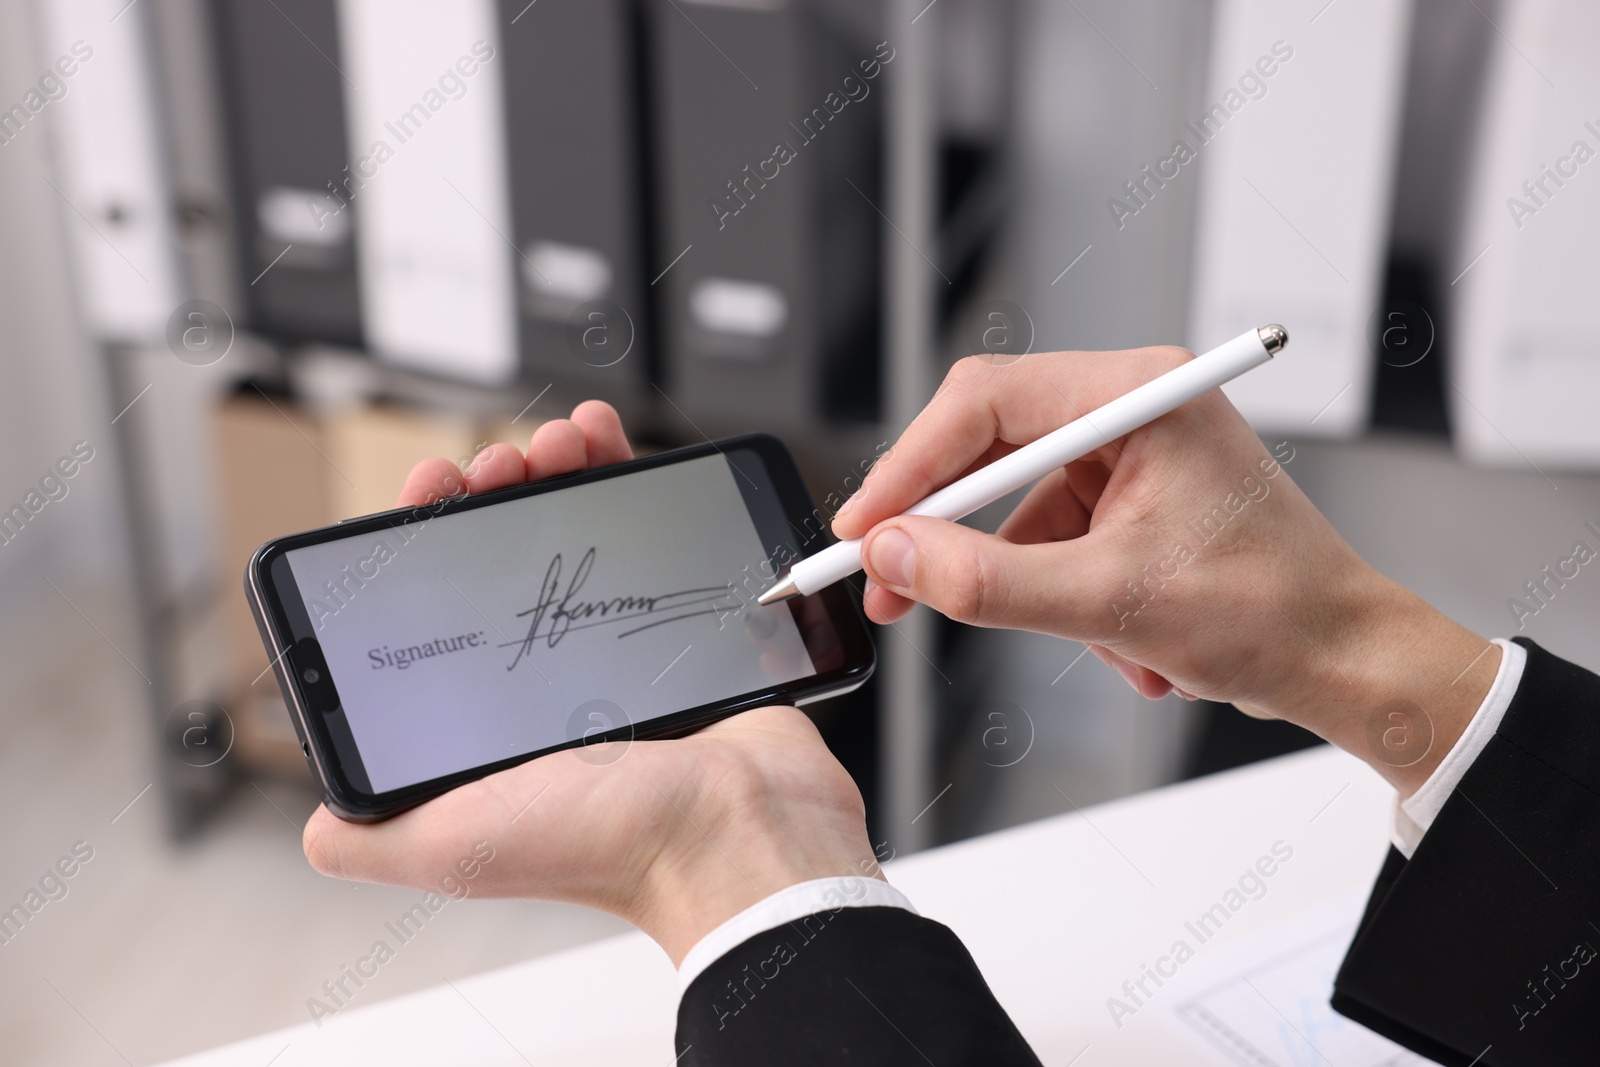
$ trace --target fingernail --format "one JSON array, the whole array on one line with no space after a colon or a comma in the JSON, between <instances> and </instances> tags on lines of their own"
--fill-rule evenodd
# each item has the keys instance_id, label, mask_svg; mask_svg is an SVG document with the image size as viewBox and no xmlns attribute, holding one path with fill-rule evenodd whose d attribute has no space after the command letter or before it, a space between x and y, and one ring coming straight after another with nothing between
<instances>
[{"instance_id":1,"label":"fingernail","mask_svg":"<svg viewBox=\"0 0 1600 1067\"><path fill-rule=\"evenodd\" d=\"M915 554L913 541L903 530L891 527L878 534L873 540L870 552L870 561L877 577L887 585L909 588L912 581Z\"/></svg>"}]
</instances>

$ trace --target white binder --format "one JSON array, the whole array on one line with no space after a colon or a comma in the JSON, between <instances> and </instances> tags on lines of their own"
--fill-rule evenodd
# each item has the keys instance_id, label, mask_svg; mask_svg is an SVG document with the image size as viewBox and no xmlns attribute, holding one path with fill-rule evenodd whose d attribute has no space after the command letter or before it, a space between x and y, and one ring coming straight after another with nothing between
<instances>
[{"instance_id":1,"label":"white binder","mask_svg":"<svg viewBox=\"0 0 1600 1067\"><path fill-rule=\"evenodd\" d=\"M60 85L60 95L38 107L18 136L52 136L55 155L53 173L47 178L55 188L70 243L84 317L90 332L102 340L124 343L161 343L168 319L182 300L169 191L160 152L163 145L146 34L139 9L127 10L126 0L55 0L35 4L42 69Z\"/></svg>"},{"instance_id":2,"label":"white binder","mask_svg":"<svg viewBox=\"0 0 1600 1067\"><path fill-rule=\"evenodd\" d=\"M1457 448L1471 460L1518 467L1593 466L1600 462L1600 421L1595 412L1600 388L1600 269L1595 242L1600 232L1600 66L1594 59L1594 43L1600 39L1600 7L1589 0L1523 0L1501 8L1498 25L1505 38L1492 45L1485 105L1454 265L1450 322L1455 346L1447 394Z\"/></svg>"},{"instance_id":3,"label":"white binder","mask_svg":"<svg viewBox=\"0 0 1600 1067\"><path fill-rule=\"evenodd\" d=\"M1409 0L1343 0L1331 5L1260 0L1219 0L1204 111L1178 132L1194 149L1201 181L1188 344L1202 352L1252 326L1275 321L1287 327L1292 341L1284 358L1225 388L1228 395L1260 431L1311 436L1349 436L1367 424L1376 354L1368 341L1368 324L1381 295L1403 99L1405 61L1411 14Z\"/></svg>"},{"instance_id":4,"label":"white binder","mask_svg":"<svg viewBox=\"0 0 1600 1067\"><path fill-rule=\"evenodd\" d=\"M501 59L493 0L461 0L446 5L422 0L339 0L340 62L348 82L344 90L350 165L361 180L353 195L364 337L378 359L445 377L492 385L514 378L519 367L516 326L514 260L503 119Z\"/></svg>"}]
</instances>

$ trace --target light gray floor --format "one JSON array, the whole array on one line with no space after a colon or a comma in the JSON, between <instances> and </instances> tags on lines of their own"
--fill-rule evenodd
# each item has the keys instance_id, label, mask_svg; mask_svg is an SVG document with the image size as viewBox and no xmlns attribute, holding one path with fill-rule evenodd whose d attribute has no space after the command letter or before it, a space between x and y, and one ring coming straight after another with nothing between
<instances>
[{"instance_id":1,"label":"light gray floor","mask_svg":"<svg viewBox=\"0 0 1600 1067\"><path fill-rule=\"evenodd\" d=\"M0 802L4 847L0 852L0 910L11 908L79 840L94 848L93 857L67 884L67 895L44 906L0 952L0 1059L9 1064L143 1065L310 1018L306 1000L362 954L421 893L324 880L302 858L298 828L316 801L309 791L289 783L265 783L266 796L247 784L197 843L179 847L166 841L154 789L117 817L150 781L138 675L72 608L40 581L25 600L9 589L0 623ZM469 900L447 906L363 987L353 1002L358 1006L621 931L621 921L573 907L525 902ZM62 587L93 623L119 644L126 629L114 600L102 591Z\"/></svg>"}]
</instances>

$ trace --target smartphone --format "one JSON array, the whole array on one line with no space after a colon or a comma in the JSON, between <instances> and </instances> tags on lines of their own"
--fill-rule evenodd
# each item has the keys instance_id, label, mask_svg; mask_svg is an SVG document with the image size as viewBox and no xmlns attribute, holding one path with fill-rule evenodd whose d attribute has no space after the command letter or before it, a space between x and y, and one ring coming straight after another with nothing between
<instances>
[{"instance_id":1,"label":"smartphone","mask_svg":"<svg viewBox=\"0 0 1600 1067\"><path fill-rule=\"evenodd\" d=\"M550 479L373 515L269 541L253 555L245 575L246 592L300 741L332 812L353 822L383 819L465 782L558 750L593 744L681 735L742 710L773 703L802 704L851 691L872 675L876 655L858 605L846 584L763 608L755 599L791 561L823 548L831 539L788 450L772 436L749 434Z\"/></svg>"}]
</instances>

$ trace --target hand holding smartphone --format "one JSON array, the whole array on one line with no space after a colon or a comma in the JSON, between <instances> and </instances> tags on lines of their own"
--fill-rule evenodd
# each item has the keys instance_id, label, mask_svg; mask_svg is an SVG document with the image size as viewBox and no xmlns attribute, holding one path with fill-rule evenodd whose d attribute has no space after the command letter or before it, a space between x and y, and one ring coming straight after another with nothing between
<instances>
[{"instance_id":1,"label":"hand holding smartphone","mask_svg":"<svg viewBox=\"0 0 1600 1067\"><path fill-rule=\"evenodd\" d=\"M873 671L873 649L859 612L843 586L763 609L754 599L786 564L825 545L827 522L814 508L790 456L776 439L757 435L601 466L476 494L446 493L414 506L275 540L259 549L249 566L245 586L283 693L330 810L348 820L381 819L459 785L553 752L604 741L669 737L686 733L747 708L820 699L858 687ZM530 450L527 474L549 460Z\"/></svg>"}]
</instances>

